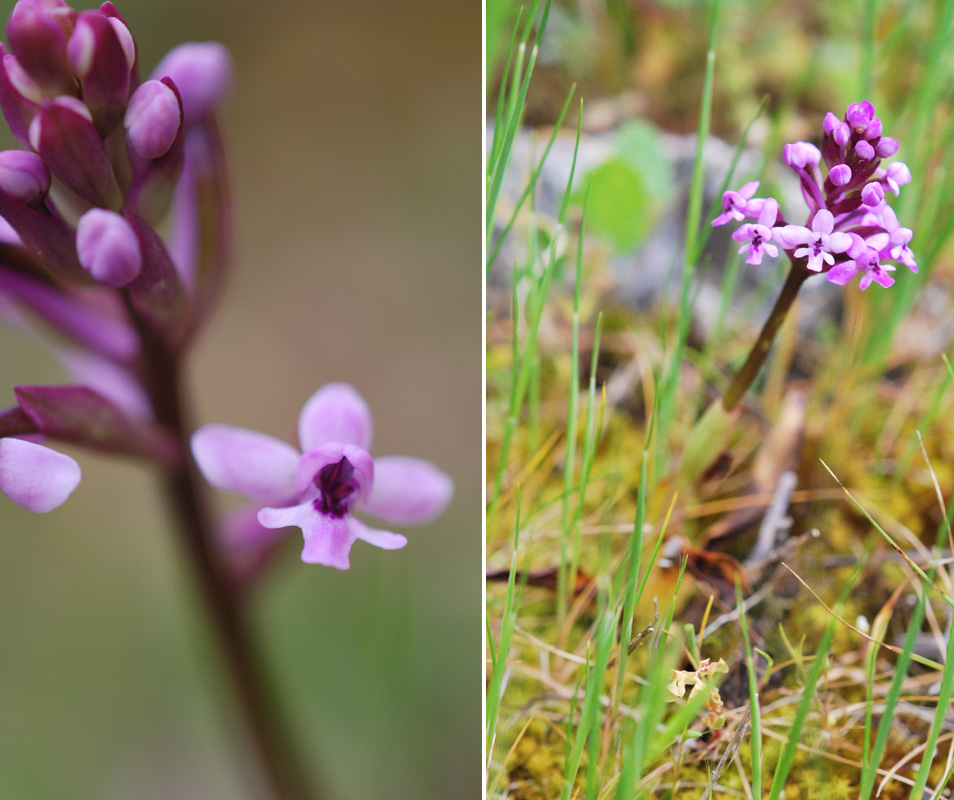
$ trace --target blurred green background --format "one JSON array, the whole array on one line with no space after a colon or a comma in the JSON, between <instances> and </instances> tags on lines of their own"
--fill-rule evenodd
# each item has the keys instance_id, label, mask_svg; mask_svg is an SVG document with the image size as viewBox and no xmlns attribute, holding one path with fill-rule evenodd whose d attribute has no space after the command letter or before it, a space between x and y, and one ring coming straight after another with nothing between
<instances>
[{"instance_id":1,"label":"blurred green background","mask_svg":"<svg viewBox=\"0 0 954 800\"><path fill-rule=\"evenodd\" d=\"M327 380L349 380L366 397L376 417L375 452L413 455L433 460L453 476L457 492L449 512L427 527L407 530L409 546L395 553L356 544L350 573L303 565L297 559L299 541L291 542L258 592L255 621L308 763L328 777L338 799L476 798L480 784L481 346L479 192L480 4L473 2L268 3L136 0L117 3L137 39L143 74L180 40L224 41L236 59L236 88L224 119L233 161L237 223L236 260L226 293L190 359L197 421L236 424L292 440L301 404ZM253 763L185 563L176 549L152 474L136 463L71 452L82 463L84 482L65 506L47 515L32 515L0 496L0 798L207 799L252 797ZM46 351L22 335L6 329L0 331L0 391L9 407L16 383L58 383L63 375Z\"/></svg>"}]
</instances>

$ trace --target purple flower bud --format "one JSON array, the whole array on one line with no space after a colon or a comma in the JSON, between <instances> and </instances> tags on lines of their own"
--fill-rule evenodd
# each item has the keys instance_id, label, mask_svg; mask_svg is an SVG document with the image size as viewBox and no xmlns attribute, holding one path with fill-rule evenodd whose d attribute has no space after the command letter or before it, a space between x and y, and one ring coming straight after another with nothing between
<instances>
[{"instance_id":1,"label":"purple flower bud","mask_svg":"<svg viewBox=\"0 0 954 800\"><path fill-rule=\"evenodd\" d=\"M124 217L114 212L97 208L86 212L77 223L77 252L80 262L96 281L111 286L125 286L137 278L142 268L142 255L137 235Z\"/></svg>"},{"instance_id":2,"label":"purple flower bud","mask_svg":"<svg viewBox=\"0 0 954 800\"><path fill-rule=\"evenodd\" d=\"M885 171L885 181L892 192L898 197L901 185L905 185L911 182L912 177L908 168L903 162L894 162L887 167Z\"/></svg>"},{"instance_id":3,"label":"purple flower bud","mask_svg":"<svg viewBox=\"0 0 954 800\"><path fill-rule=\"evenodd\" d=\"M4 56L4 69L13 88L25 99L35 104L40 104L45 101L47 97L41 86L25 71L16 56L8 54Z\"/></svg>"},{"instance_id":4,"label":"purple flower bud","mask_svg":"<svg viewBox=\"0 0 954 800\"><path fill-rule=\"evenodd\" d=\"M38 104L26 96L18 89L11 76L11 66L15 71L19 68L15 57L5 53L2 43L0 43L0 97L0 109L15 138L23 147L30 147L28 133L29 125L39 109Z\"/></svg>"},{"instance_id":5,"label":"purple flower bud","mask_svg":"<svg viewBox=\"0 0 954 800\"><path fill-rule=\"evenodd\" d=\"M33 206L38 205L46 196L50 188L51 180L50 173L40 157L33 152L18 150L0 151L0 188L21 202Z\"/></svg>"},{"instance_id":6,"label":"purple flower bud","mask_svg":"<svg viewBox=\"0 0 954 800\"><path fill-rule=\"evenodd\" d=\"M846 123L842 122L835 128L832 134L833 139L837 145L842 146L847 145L851 137L851 129Z\"/></svg>"},{"instance_id":7,"label":"purple flower bud","mask_svg":"<svg viewBox=\"0 0 954 800\"><path fill-rule=\"evenodd\" d=\"M859 159L866 161L872 160L876 154L874 149L868 141L862 140L855 143L855 152Z\"/></svg>"},{"instance_id":8,"label":"purple flower bud","mask_svg":"<svg viewBox=\"0 0 954 800\"><path fill-rule=\"evenodd\" d=\"M171 50L160 62L151 74L154 79L168 77L173 80L181 95L186 122L192 123L217 110L228 94L232 80L232 64L227 49L218 42L186 43Z\"/></svg>"},{"instance_id":9,"label":"purple flower bud","mask_svg":"<svg viewBox=\"0 0 954 800\"><path fill-rule=\"evenodd\" d=\"M118 31L123 29L128 37L128 32L122 24L93 11L87 11L80 14L67 47L70 65L82 84L83 101L90 109L98 131L104 138L109 135L122 118L130 89L131 72L134 62L134 44L132 61L127 50L129 43L124 44Z\"/></svg>"},{"instance_id":10,"label":"purple flower bud","mask_svg":"<svg viewBox=\"0 0 954 800\"><path fill-rule=\"evenodd\" d=\"M827 112L823 121L823 129L826 135L833 135L836 128L842 124L842 121L832 112Z\"/></svg>"},{"instance_id":11,"label":"purple flower bud","mask_svg":"<svg viewBox=\"0 0 954 800\"><path fill-rule=\"evenodd\" d=\"M109 22L113 28L116 35L124 52L126 60L131 70L135 66L137 57L137 51L134 39L129 29L123 20L116 16L106 16ZM103 14L105 6L112 4L107 3L99 10Z\"/></svg>"},{"instance_id":12,"label":"purple flower bud","mask_svg":"<svg viewBox=\"0 0 954 800\"><path fill-rule=\"evenodd\" d=\"M882 133L883 127L882 121L879 118L875 117L868 122L865 134L865 138L869 140L874 140L880 137Z\"/></svg>"},{"instance_id":13,"label":"purple flower bud","mask_svg":"<svg viewBox=\"0 0 954 800\"><path fill-rule=\"evenodd\" d=\"M46 103L30 125L29 134L30 143L45 161L51 172L76 194L93 205L110 208L120 208L122 201L122 194L102 139L93 124L90 112L82 102L72 97L65 96Z\"/></svg>"},{"instance_id":14,"label":"purple flower bud","mask_svg":"<svg viewBox=\"0 0 954 800\"><path fill-rule=\"evenodd\" d=\"M745 219L747 215L757 216L758 212L752 210L751 199L760 184L759 180L743 185L738 192L732 191L726 191L723 195L722 201L723 213L716 217L711 223L713 227L721 225L731 220L741 221Z\"/></svg>"},{"instance_id":15,"label":"purple flower bud","mask_svg":"<svg viewBox=\"0 0 954 800\"><path fill-rule=\"evenodd\" d=\"M181 120L179 102L173 90L160 81L149 80L139 86L130 99L125 116L124 124L127 134L127 140L140 155L149 159L158 158L166 153L172 145L177 135Z\"/></svg>"},{"instance_id":16,"label":"purple flower bud","mask_svg":"<svg viewBox=\"0 0 954 800\"><path fill-rule=\"evenodd\" d=\"M865 185L861 193L862 203L870 208L876 208L884 201L884 191L880 184L875 182L872 182Z\"/></svg>"},{"instance_id":17,"label":"purple flower bud","mask_svg":"<svg viewBox=\"0 0 954 800\"><path fill-rule=\"evenodd\" d=\"M47 0L19 0L12 13L7 25L7 37L23 68L30 76L48 95L73 94L76 90L75 82L67 63L66 44L76 13L64 3Z\"/></svg>"},{"instance_id":18,"label":"purple flower bud","mask_svg":"<svg viewBox=\"0 0 954 800\"><path fill-rule=\"evenodd\" d=\"M852 170L847 164L837 164L829 171L829 178L835 186L841 187L846 185L850 182L852 175Z\"/></svg>"},{"instance_id":19,"label":"purple flower bud","mask_svg":"<svg viewBox=\"0 0 954 800\"><path fill-rule=\"evenodd\" d=\"M887 158L895 154L899 147L898 142L890 137L882 136L875 147L878 155L883 158Z\"/></svg>"},{"instance_id":20,"label":"purple flower bud","mask_svg":"<svg viewBox=\"0 0 954 800\"><path fill-rule=\"evenodd\" d=\"M845 118L849 126L859 135L864 135L870 122L875 119L875 110L873 105L868 100L863 102L850 104L847 110Z\"/></svg>"},{"instance_id":21,"label":"purple flower bud","mask_svg":"<svg viewBox=\"0 0 954 800\"><path fill-rule=\"evenodd\" d=\"M30 441L14 438L2 438L0 442L0 488L13 502L36 513L46 513L63 504L81 481L81 471L77 463L70 457Z\"/></svg>"},{"instance_id":22,"label":"purple flower bud","mask_svg":"<svg viewBox=\"0 0 954 800\"><path fill-rule=\"evenodd\" d=\"M817 147L807 142L801 141L789 144L786 144L783 150L783 158L788 166L795 168L800 168L804 169L807 165L816 166L820 163L821 158L821 154Z\"/></svg>"}]
</instances>

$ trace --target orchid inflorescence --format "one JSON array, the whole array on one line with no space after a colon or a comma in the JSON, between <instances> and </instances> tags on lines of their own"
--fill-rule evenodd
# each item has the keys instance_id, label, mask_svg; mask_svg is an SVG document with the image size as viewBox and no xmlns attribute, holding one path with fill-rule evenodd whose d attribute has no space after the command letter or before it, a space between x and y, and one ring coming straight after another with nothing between
<instances>
[{"instance_id":1,"label":"orchid inflorescence","mask_svg":"<svg viewBox=\"0 0 954 800\"><path fill-rule=\"evenodd\" d=\"M181 355L202 322L221 279L229 226L228 183L217 115L231 83L231 63L227 51L216 43L188 43L171 50L148 80L140 82L136 43L122 16L109 1L96 10L76 11L61 0L19 0L8 22L7 37L12 54L0 43L0 108L21 149L0 152L0 314L3 320L26 329L51 348L73 379L67 386L16 386L17 406L0 414L0 486L14 502L39 513L61 506L81 480L80 468L71 457L53 452L40 443L53 438L102 451L140 457L167 466L182 460L181 449L154 409L154 361L159 352L169 360ZM211 224L200 224L205 209L212 209ZM51 328L58 336L53 344L45 332Z\"/></svg>"},{"instance_id":2,"label":"orchid inflorescence","mask_svg":"<svg viewBox=\"0 0 954 800\"><path fill-rule=\"evenodd\" d=\"M781 247L793 262L804 260L804 267L813 272L824 273L829 281L844 286L858 274L862 291L874 282L888 288L895 282L889 273L896 267L885 262L892 259L917 273L917 266L909 246L913 231L900 225L895 213L885 200L887 191L898 197L901 186L912 181L908 167L899 161L882 168L881 161L897 153L898 141L882 134L882 123L870 101L850 104L842 120L829 111L824 120L824 133L821 149L806 141L785 144L782 158L798 177L809 212L805 225L789 224L774 197L754 197L760 182L749 182L736 191L725 191L722 200L723 212L712 221L713 226L749 219L731 235L734 240L743 244L738 253L747 253L746 263L759 265L765 253L776 258ZM828 174L822 179L822 161Z\"/></svg>"},{"instance_id":3,"label":"orchid inflorescence","mask_svg":"<svg viewBox=\"0 0 954 800\"><path fill-rule=\"evenodd\" d=\"M16 386L16 406L0 413L0 489L14 502L34 512L48 512L65 502L82 478L75 459L46 447L49 439L148 460L172 476L189 473L190 444L181 409L178 379L183 356L217 295L228 259L231 220L226 156L217 118L232 81L231 58L217 43L186 43L167 53L146 81L140 81L136 43L127 24L110 1L95 10L75 11L62 0L19 0L6 27L10 53L0 43L0 109L22 149L0 152L0 319L34 333L62 362L73 381L64 386ZM223 426L205 426L191 448L205 477L214 485L250 495L264 511L229 516L221 526L220 545L265 550L276 538L272 530L300 526L306 538L302 560L346 569L350 545L359 538L389 549L404 546L404 536L371 529L350 514L358 507L400 524L420 523L442 511L452 496L451 480L433 465L411 458L370 460L371 418L362 398L349 386L333 383L318 392L302 414L300 438L304 455L269 437Z\"/></svg>"}]
</instances>

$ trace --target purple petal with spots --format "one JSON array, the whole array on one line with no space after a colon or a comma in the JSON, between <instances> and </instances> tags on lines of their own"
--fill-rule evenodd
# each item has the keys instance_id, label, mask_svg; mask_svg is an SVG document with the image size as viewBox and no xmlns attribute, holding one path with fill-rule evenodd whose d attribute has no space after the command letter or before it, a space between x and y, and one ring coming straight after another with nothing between
<instances>
[{"instance_id":1,"label":"purple petal with spots","mask_svg":"<svg viewBox=\"0 0 954 800\"><path fill-rule=\"evenodd\" d=\"M379 457L374 460L375 475L371 493L367 500L359 504L360 509L395 524L424 524L444 511L453 494L453 482L446 474L431 463L420 459L398 456Z\"/></svg>"},{"instance_id":2,"label":"purple petal with spots","mask_svg":"<svg viewBox=\"0 0 954 800\"><path fill-rule=\"evenodd\" d=\"M36 513L46 513L63 504L81 480L81 471L77 463L70 457L35 443L13 438L2 438L0 442L0 488L13 502Z\"/></svg>"},{"instance_id":3,"label":"purple petal with spots","mask_svg":"<svg viewBox=\"0 0 954 800\"><path fill-rule=\"evenodd\" d=\"M366 451L370 449L373 436L373 421L367 404L354 388L345 383L331 383L321 388L306 402L299 417L298 430L300 445L305 452L325 443L334 442L354 445Z\"/></svg>"},{"instance_id":4,"label":"purple petal with spots","mask_svg":"<svg viewBox=\"0 0 954 800\"><path fill-rule=\"evenodd\" d=\"M217 488L240 493L265 503L284 503L296 497L294 477L300 454L285 442L261 433L226 425L213 424L201 427L192 437L192 450L198 465L206 479Z\"/></svg>"}]
</instances>

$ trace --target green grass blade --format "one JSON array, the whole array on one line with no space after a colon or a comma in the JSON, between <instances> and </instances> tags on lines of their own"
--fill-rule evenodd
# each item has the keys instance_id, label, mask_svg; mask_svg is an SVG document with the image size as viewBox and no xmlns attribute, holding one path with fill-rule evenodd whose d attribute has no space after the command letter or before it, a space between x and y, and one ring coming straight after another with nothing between
<instances>
[{"instance_id":1,"label":"green grass blade","mask_svg":"<svg viewBox=\"0 0 954 800\"><path fill-rule=\"evenodd\" d=\"M500 704L502 697L502 688L513 630L516 622L515 581L518 551L520 526L520 498L518 489L516 501L516 517L514 527L514 547L501 622L501 632L486 697L486 742L488 765L491 758ZM488 630L488 640L493 651L492 638Z\"/></svg>"},{"instance_id":2,"label":"green grass blade","mask_svg":"<svg viewBox=\"0 0 954 800\"><path fill-rule=\"evenodd\" d=\"M513 227L517 219L521 208L533 191L541 174L547 158L560 131L576 90L575 83L569 91L567 98L554 126L542 155L536 166L531 173L528 182L516 204L511 216L498 237L486 261L485 269L488 273L495 262L503 244ZM582 117L582 102L580 112L580 123L578 123L577 140L579 140Z\"/></svg>"},{"instance_id":3,"label":"green grass blade","mask_svg":"<svg viewBox=\"0 0 954 800\"><path fill-rule=\"evenodd\" d=\"M571 535L571 519L570 509L576 466L576 453L578 437L579 371L579 347L580 319L579 315L582 281L583 248L588 198L588 191L584 198L580 231L578 245L573 306L570 377L563 479L562 534L560 568L558 572L557 608L561 610L567 608L568 596L565 571L562 567L566 562L566 556Z\"/></svg>"},{"instance_id":4,"label":"green grass blade","mask_svg":"<svg viewBox=\"0 0 954 800\"><path fill-rule=\"evenodd\" d=\"M758 681L749 631L741 590L741 586L737 582L736 587L736 597L740 616L739 620L744 642L746 662L749 681L751 761L751 775L752 797L757 798L762 798L762 778L761 774L762 756L761 714L758 693Z\"/></svg>"},{"instance_id":5,"label":"green grass blade","mask_svg":"<svg viewBox=\"0 0 954 800\"><path fill-rule=\"evenodd\" d=\"M583 704L580 714L580 723L577 727L573 739L573 744L564 768L564 782L561 794L561 800L569 800L581 764L583 751L588 737L596 730L602 686L616 627L615 615L606 611L599 622L596 633L596 659L587 675Z\"/></svg>"},{"instance_id":6,"label":"green grass blade","mask_svg":"<svg viewBox=\"0 0 954 800\"><path fill-rule=\"evenodd\" d=\"M769 800L778 800L782 793L791 770L810 708L815 698L815 690L827 662L828 653L841 612L850 594L861 575L864 564L870 551L870 547L866 547L866 551L843 588L834 610L834 614L830 619L823 634L810 670L805 678L802 696L797 707L788 736L774 770L773 780L769 792Z\"/></svg>"},{"instance_id":7,"label":"green grass blade","mask_svg":"<svg viewBox=\"0 0 954 800\"><path fill-rule=\"evenodd\" d=\"M681 290L676 336L668 368L662 388L663 396L660 404L658 424L661 444L666 444L674 407L683 350L692 318L692 311L689 301L691 288L698 260L701 215L704 187L704 166L703 151L710 127L720 0L715 0L712 4L709 47L707 52L703 94L700 108L696 156L693 168L687 214ZM658 471L664 467L665 458L658 458L656 479L660 478Z\"/></svg>"}]
</instances>

